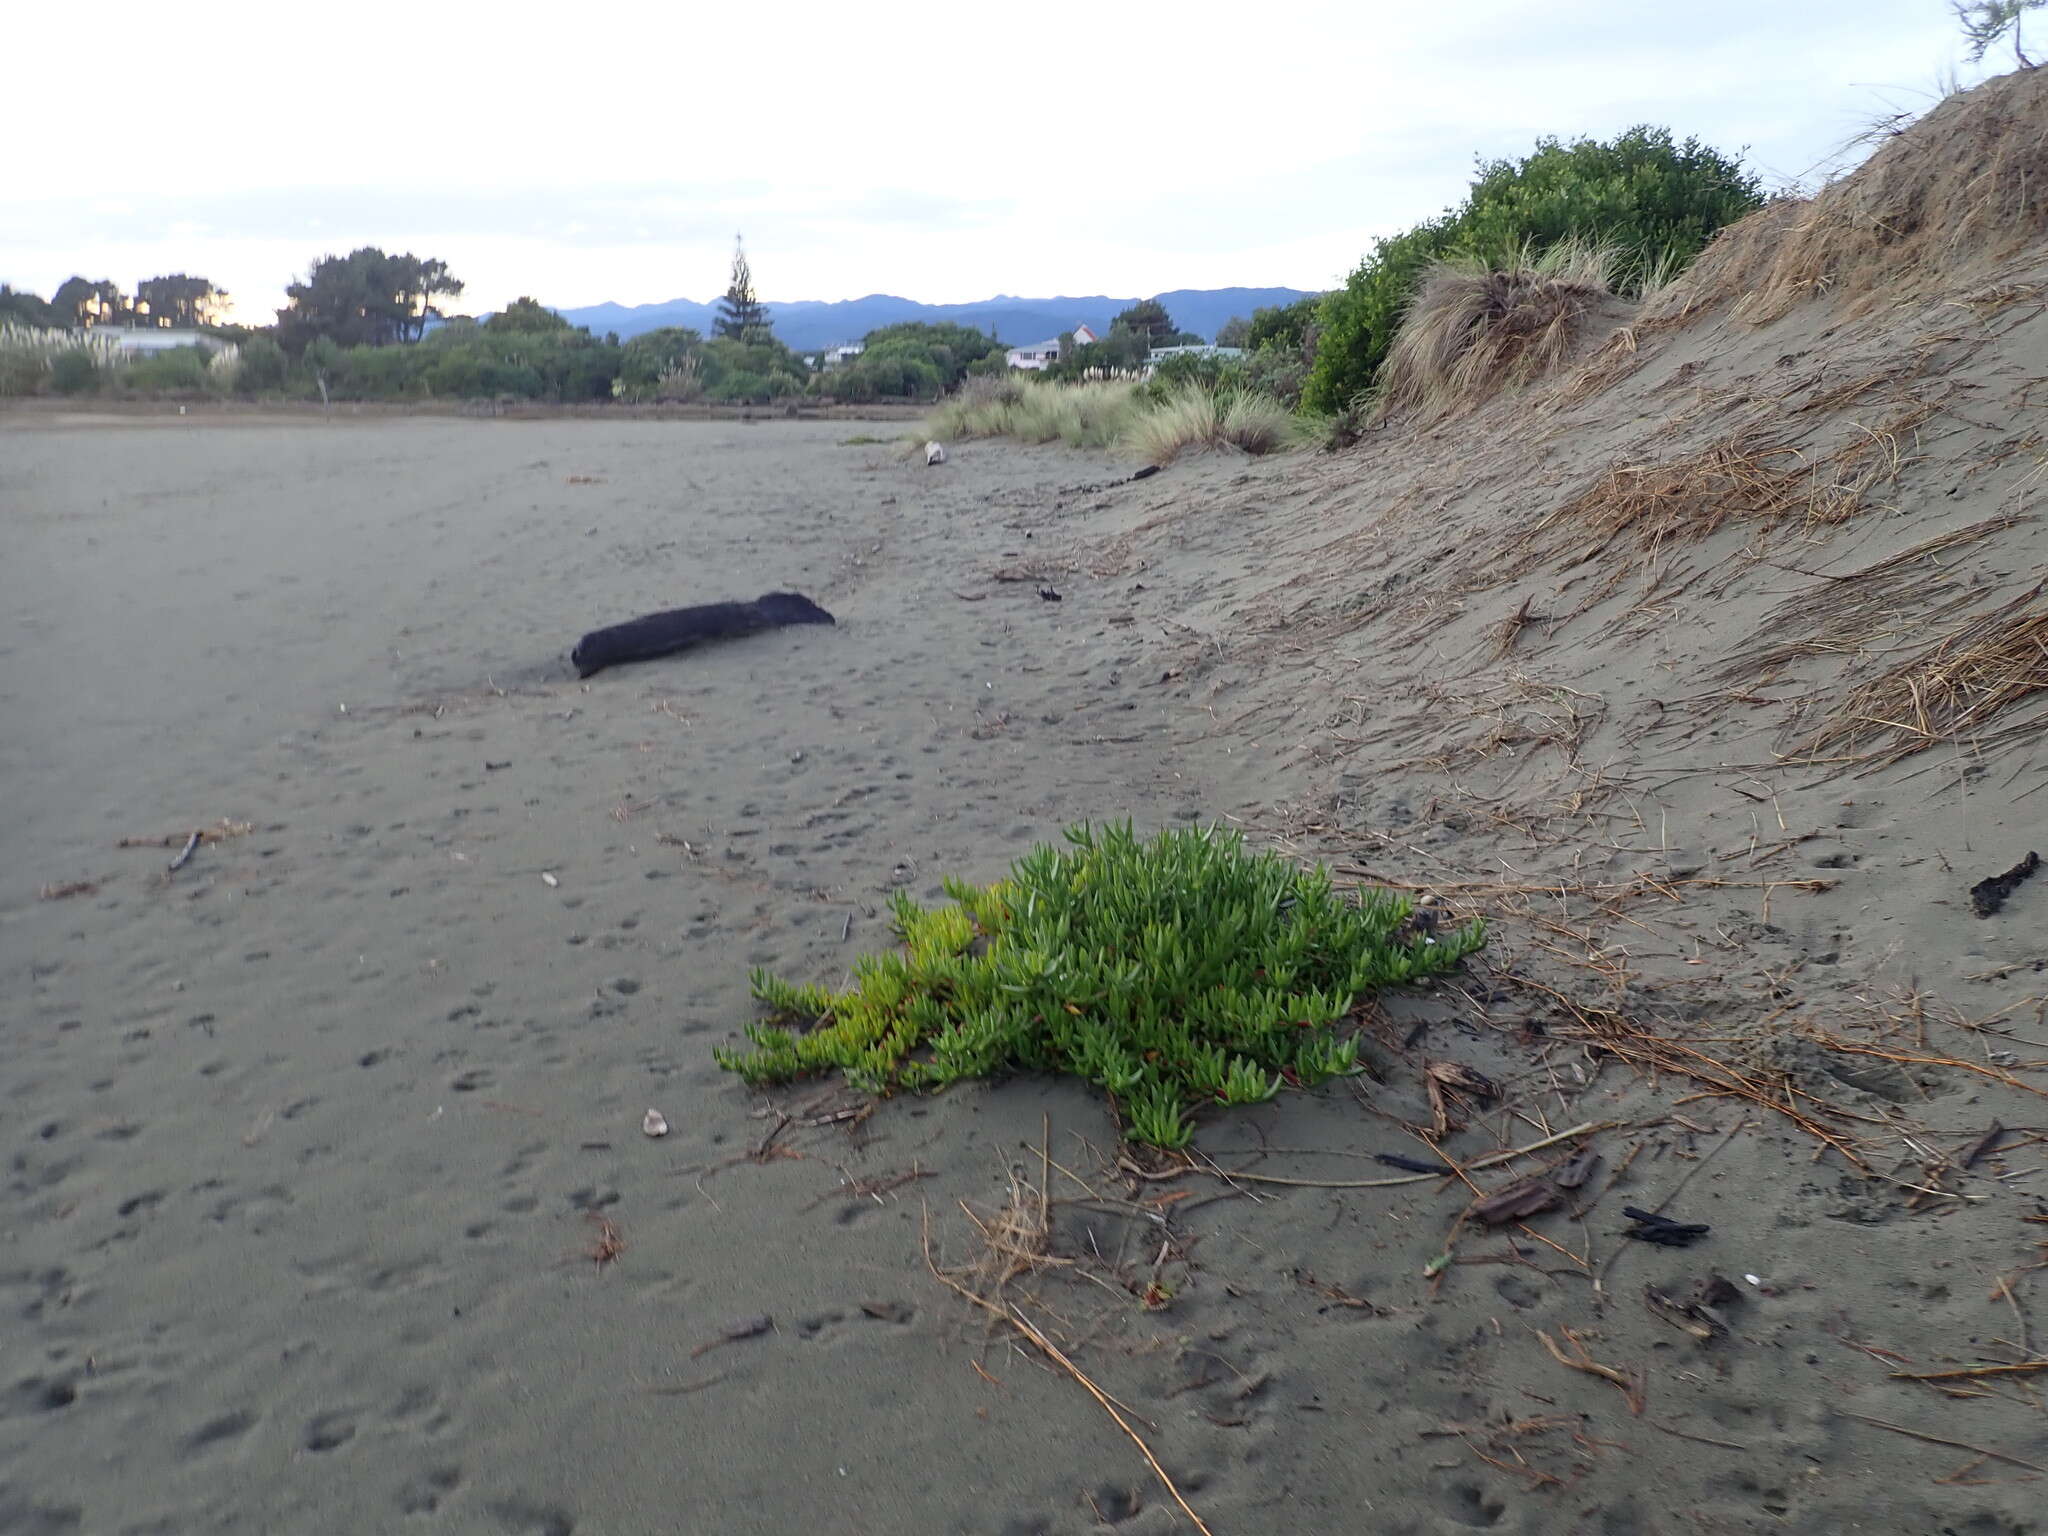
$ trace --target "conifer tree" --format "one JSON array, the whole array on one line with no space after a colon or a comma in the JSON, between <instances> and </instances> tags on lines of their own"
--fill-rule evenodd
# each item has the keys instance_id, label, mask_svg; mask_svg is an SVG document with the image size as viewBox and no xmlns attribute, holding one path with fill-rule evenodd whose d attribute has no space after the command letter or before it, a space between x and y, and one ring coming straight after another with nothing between
<instances>
[{"instance_id":1,"label":"conifer tree","mask_svg":"<svg viewBox=\"0 0 2048 1536\"><path fill-rule=\"evenodd\" d=\"M717 335L747 343L768 339L772 327L767 310L758 299L753 286L750 268L741 238L737 236L729 286L721 300L714 326Z\"/></svg>"}]
</instances>

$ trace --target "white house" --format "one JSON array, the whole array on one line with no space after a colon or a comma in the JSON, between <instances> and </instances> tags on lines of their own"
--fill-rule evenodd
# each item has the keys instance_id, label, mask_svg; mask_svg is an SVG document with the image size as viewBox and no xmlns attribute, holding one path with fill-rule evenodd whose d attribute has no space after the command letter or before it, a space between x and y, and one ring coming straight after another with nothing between
<instances>
[{"instance_id":1,"label":"white house","mask_svg":"<svg viewBox=\"0 0 2048 1536\"><path fill-rule=\"evenodd\" d=\"M1050 340L1026 346L1009 349L1006 355L1008 366L1016 369L1041 370L1058 361L1061 355L1061 342L1058 337ZM1077 346L1095 342L1098 338L1091 328L1084 324L1076 327L1071 334Z\"/></svg>"},{"instance_id":2,"label":"white house","mask_svg":"<svg viewBox=\"0 0 2048 1536\"><path fill-rule=\"evenodd\" d=\"M126 357L148 356L182 347L198 347L209 352L223 351L231 344L192 328L118 328L109 326L95 328L80 334L100 346Z\"/></svg>"},{"instance_id":3,"label":"white house","mask_svg":"<svg viewBox=\"0 0 2048 1536\"><path fill-rule=\"evenodd\" d=\"M835 368L843 365L861 356L864 350L864 343L854 342L827 349L823 355L824 367Z\"/></svg>"},{"instance_id":4,"label":"white house","mask_svg":"<svg viewBox=\"0 0 2048 1536\"><path fill-rule=\"evenodd\" d=\"M1197 344L1154 348L1148 352L1144 368L1145 374L1149 377L1158 364L1171 357L1179 356L1212 357L1223 359L1233 359L1245 356L1243 348Z\"/></svg>"}]
</instances>

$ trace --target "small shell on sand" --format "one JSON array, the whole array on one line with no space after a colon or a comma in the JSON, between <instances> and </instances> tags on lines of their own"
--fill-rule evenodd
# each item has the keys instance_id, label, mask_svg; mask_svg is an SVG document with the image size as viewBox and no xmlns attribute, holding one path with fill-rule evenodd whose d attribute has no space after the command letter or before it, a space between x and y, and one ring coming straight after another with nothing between
<instances>
[{"instance_id":1,"label":"small shell on sand","mask_svg":"<svg viewBox=\"0 0 2048 1536\"><path fill-rule=\"evenodd\" d=\"M650 1108L645 1114L642 1125L643 1133L650 1138L658 1138L669 1134L669 1126L666 1120L658 1111Z\"/></svg>"}]
</instances>

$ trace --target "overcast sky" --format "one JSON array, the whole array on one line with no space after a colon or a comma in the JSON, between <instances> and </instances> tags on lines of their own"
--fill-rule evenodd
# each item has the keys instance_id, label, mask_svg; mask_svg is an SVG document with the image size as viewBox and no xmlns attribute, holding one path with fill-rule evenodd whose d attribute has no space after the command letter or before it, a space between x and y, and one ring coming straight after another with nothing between
<instances>
[{"instance_id":1,"label":"overcast sky","mask_svg":"<svg viewBox=\"0 0 2048 1536\"><path fill-rule=\"evenodd\" d=\"M1773 185L1812 177L1874 115L1928 105L1963 55L1947 0L1267 0L1261 3L1042 0L1026 7L897 0L710 7L653 0L544 9L499 3L311 8L221 0L190 22L136 0L111 0L81 34L77 13L49 3L10 17L8 71L6 168L0 179L0 278L47 295L72 272L121 284L177 270L209 277L260 323L316 257L367 243L446 260L469 288L451 310L484 312L528 292L555 306L713 297L724 287L733 234L743 230L762 297L840 299L881 291L933 302L1054 293L1140 296L1182 287L1335 285L1372 242L1460 199L1477 156L1525 155L1540 134L1604 136L1649 121L1747 155Z\"/></svg>"}]
</instances>

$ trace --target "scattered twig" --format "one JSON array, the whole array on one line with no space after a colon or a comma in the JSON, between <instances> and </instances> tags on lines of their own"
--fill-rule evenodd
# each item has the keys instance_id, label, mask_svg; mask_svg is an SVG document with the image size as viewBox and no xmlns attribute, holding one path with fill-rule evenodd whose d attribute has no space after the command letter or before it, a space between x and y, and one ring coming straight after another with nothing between
<instances>
[{"instance_id":1,"label":"scattered twig","mask_svg":"<svg viewBox=\"0 0 2048 1536\"><path fill-rule=\"evenodd\" d=\"M626 1247L622 1234L616 1224L603 1214L594 1211L587 1213L587 1218L594 1223L597 1229L585 1254L600 1272L622 1254Z\"/></svg>"},{"instance_id":2,"label":"scattered twig","mask_svg":"<svg viewBox=\"0 0 2048 1536\"><path fill-rule=\"evenodd\" d=\"M730 1378L732 1372L721 1372L714 1375L691 1382L672 1385L651 1387L646 1390L652 1395L667 1396L690 1395Z\"/></svg>"},{"instance_id":3,"label":"scattered twig","mask_svg":"<svg viewBox=\"0 0 2048 1536\"><path fill-rule=\"evenodd\" d=\"M1082 1385L1133 1443L1177 1504L1203 1536L1215 1536L1183 1495L1143 1438L1122 1415L1109 1397L1013 1304L1000 1304L978 1293L938 1268L931 1249L929 1208L925 1208L922 1237L926 1264L933 1277L978 1307L1012 1325L1052 1361Z\"/></svg>"},{"instance_id":4,"label":"scattered twig","mask_svg":"<svg viewBox=\"0 0 2048 1536\"><path fill-rule=\"evenodd\" d=\"M695 1347L690 1353L690 1358L695 1359L727 1343L759 1336L770 1331L774 1326L772 1317L766 1314L734 1320L725 1325L720 1332L719 1336Z\"/></svg>"},{"instance_id":5,"label":"scattered twig","mask_svg":"<svg viewBox=\"0 0 2048 1536\"><path fill-rule=\"evenodd\" d=\"M1930 1372L1891 1372L1893 1379L1932 1381L2027 1374L2048 1370L2048 1359L2036 1359L2018 1363L1985 1365Z\"/></svg>"},{"instance_id":6,"label":"scattered twig","mask_svg":"<svg viewBox=\"0 0 2048 1536\"><path fill-rule=\"evenodd\" d=\"M1933 1435L1838 1407L1835 1411L1841 1417L1853 1419L1925 1442L1967 1451L1975 1455L2001 1461L2037 1472L2048 1473L2048 1466L2043 1466L2003 1452L1982 1447L1966 1442Z\"/></svg>"},{"instance_id":7,"label":"scattered twig","mask_svg":"<svg viewBox=\"0 0 2048 1536\"><path fill-rule=\"evenodd\" d=\"M1570 1327L1560 1327L1560 1332L1573 1351L1569 1355L1543 1330L1535 1330L1536 1336L1555 1360L1566 1367L1607 1380L1620 1390L1632 1414L1640 1415L1645 1404L1641 1380L1637 1375L1593 1360L1580 1337Z\"/></svg>"}]
</instances>

